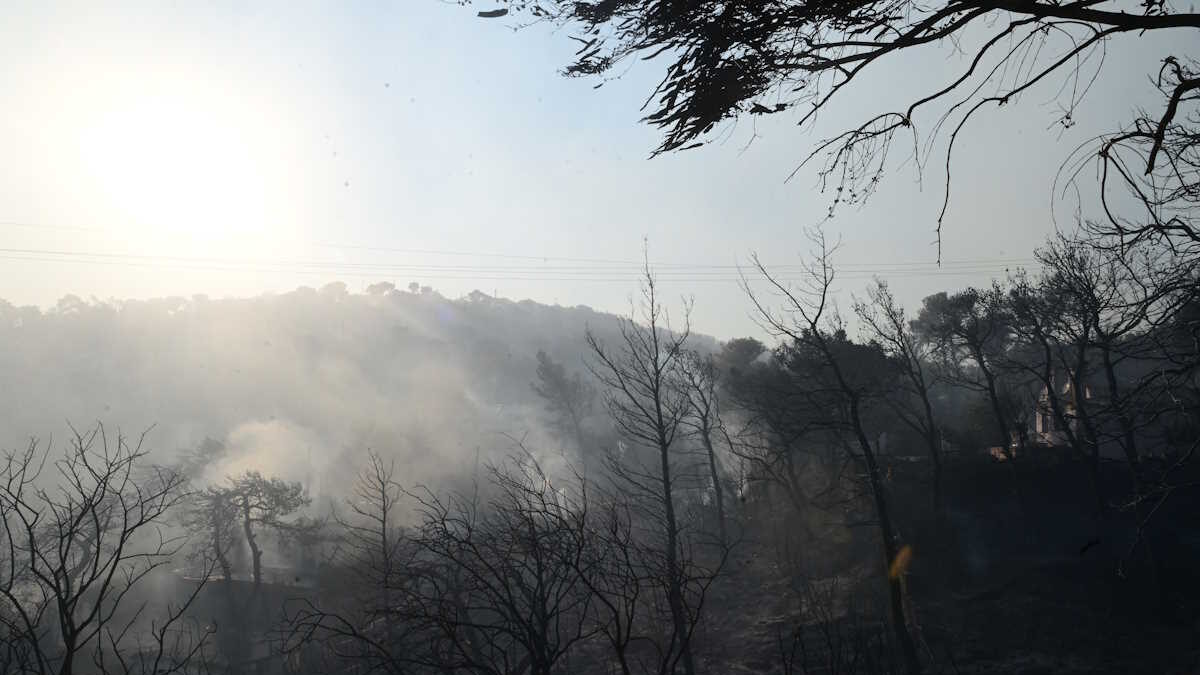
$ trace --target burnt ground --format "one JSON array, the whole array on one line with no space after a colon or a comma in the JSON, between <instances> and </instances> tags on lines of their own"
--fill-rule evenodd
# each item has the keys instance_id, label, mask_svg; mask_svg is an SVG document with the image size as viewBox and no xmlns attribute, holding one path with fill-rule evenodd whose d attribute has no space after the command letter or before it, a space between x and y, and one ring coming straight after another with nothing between
<instances>
[{"instance_id":1,"label":"burnt ground","mask_svg":"<svg viewBox=\"0 0 1200 675\"><path fill-rule=\"evenodd\" d=\"M1096 515L1089 486L1072 463L1012 468L972 462L954 469L957 487L947 491L947 516L938 520L921 513L917 500L925 500L926 490L896 488L894 500L918 515L904 523L915 551L907 582L929 672L975 674L1200 673L1200 552L1197 540L1200 501L1195 494L1177 494L1157 513L1144 542L1129 554L1135 519L1119 509ZM868 564L842 566L831 575L804 580L787 573L767 547L748 542L730 562L729 575L711 597L709 626L696 640L704 672L741 673L875 674L902 671L892 653L882 600L883 580ZM1110 480L1121 482L1117 466Z\"/></svg>"}]
</instances>

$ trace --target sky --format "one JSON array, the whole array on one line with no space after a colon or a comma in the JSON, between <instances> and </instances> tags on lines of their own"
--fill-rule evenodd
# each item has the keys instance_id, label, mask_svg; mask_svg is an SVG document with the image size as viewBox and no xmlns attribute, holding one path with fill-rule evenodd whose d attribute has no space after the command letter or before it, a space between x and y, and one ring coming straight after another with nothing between
<instances>
[{"instance_id":1,"label":"sky","mask_svg":"<svg viewBox=\"0 0 1200 675\"><path fill-rule=\"evenodd\" d=\"M479 8L434 0L395 3L120 3L101 10L92 3L10 3L0 33L0 89L5 92L0 141L0 299L48 307L67 294L106 299L175 295L248 296L343 280L354 291L378 281L428 284L450 298L478 289L498 296L623 312L637 287L636 266L645 244L667 298L694 297L693 329L722 338L760 334L735 277L752 252L780 271L810 251L804 229L819 222L829 203L809 169L787 178L814 141L912 91L947 79L964 61L946 44L893 61L827 111L810 130L785 116L728 126L710 147L649 159L659 136L640 121L639 107L661 74L661 62L637 63L604 85L560 76L574 49L569 30L475 17ZM838 241L839 303L845 313L875 273L887 279L899 299L913 309L926 294L983 282L1031 262L1032 250L1053 231L1050 185L1063 159L1078 143L1127 119L1138 105L1156 106L1147 73L1187 35L1110 44L1105 68L1071 130L1055 129L1054 86L1033 92L1014 107L983 111L960 142L952 200L942 235L943 265L937 268L933 233L944 177L934 163L922 176L900 160L865 207L841 212L824 227Z\"/></svg>"}]
</instances>

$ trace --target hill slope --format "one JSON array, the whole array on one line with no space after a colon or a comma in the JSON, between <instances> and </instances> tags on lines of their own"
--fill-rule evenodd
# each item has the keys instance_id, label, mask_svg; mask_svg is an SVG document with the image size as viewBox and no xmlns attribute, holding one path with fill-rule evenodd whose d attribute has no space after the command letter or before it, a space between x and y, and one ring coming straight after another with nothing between
<instances>
[{"instance_id":1,"label":"hill slope","mask_svg":"<svg viewBox=\"0 0 1200 675\"><path fill-rule=\"evenodd\" d=\"M467 463L513 444L509 437L530 434L530 442L547 450L553 443L542 430L542 405L531 390L537 350L544 350L570 370L584 370L584 333L589 327L604 339L615 338L616 317L583 307L564 307L496 299L478 292L455 301L428 290L412 294L379 284L363 294L351 294L337 282L316 290L304 287L290 293L238 299L167 298L144 301L85 302L71 295L46 312L0 302L0 370L9 386L0 391L0 448L21 446L32 436L61 438L68 422L83 428L97 420L131 433L156 425L147 440L152 447L168 450L192 448L208 437L224 442L230 450L228 463L212 469L216 476L250 466L309 483L319 495L323 483L344 481L355 467L341 458L371 447L395 456L413 482L446 476ZM714 346L710 338L696 337L697 346Z\"/></svg>"}]
</instances>

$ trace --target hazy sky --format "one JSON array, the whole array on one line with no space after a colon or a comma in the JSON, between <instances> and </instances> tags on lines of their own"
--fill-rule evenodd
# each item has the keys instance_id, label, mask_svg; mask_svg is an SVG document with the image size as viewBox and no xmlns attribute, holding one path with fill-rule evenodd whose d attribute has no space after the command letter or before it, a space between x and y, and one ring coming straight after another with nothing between
<instances>
[{"instance_id":1,"label":"hazy sky","mask_svg":"<svg viewBox=\"0 0 1200 675\"><path fill-rule=\"evenodd\" d=\"M621 311L636 285L629 262L639 258L644 236L668 294L695 294L694 327L722 338L756 332L731 268L757 250L768 264L792 265L808 245L801 230L819 219L829 200L816 192L811 170L784 181L819 133L866 116L910 85L943 81L960 62L947 45L896 63L848 96L808 133L785 117L759 122L753 145L748 121L711 147L647 161L658 136L638 121L641 102L660 75L661 64L641 63L604 87L558 76L574 48L566 34L538 27L514 33L511 19L479 20L475 10L433 0L395 3L203 3L148 3L98 11L91 3L9 3L0 30L0 90L5 91L0 137L0 297L19 304L49 305L66 293L104 298L176 295L249 295L341 280L356 290L378 280L427 283L452 298L476 288L503 296ZM980 115L960 147L957 182L944 234L944 268L934 268L933 230L943 175L931 167L922 190L911 167L899 167L865 209L839 214L828 229L843 240L841 291L859 291L875 271L889 278L900 299L912 305L929 292L979 282L1023 262L1051 230L1049 182L1068 151L1082 140L1125 119L1150 90L1147 76L1172 45L1162 41L1111 45L1107 70L1072 130L1052 129L1054 86L1029 96L1015 108Z\"/></svg>"}]
</instances>

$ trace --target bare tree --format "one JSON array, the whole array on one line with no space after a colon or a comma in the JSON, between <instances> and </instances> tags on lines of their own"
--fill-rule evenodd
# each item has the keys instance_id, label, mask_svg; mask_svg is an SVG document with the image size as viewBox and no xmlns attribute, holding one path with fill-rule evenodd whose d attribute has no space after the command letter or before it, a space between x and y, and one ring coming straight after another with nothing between
<instances>
[{"instance_id":1,"label":"bare tree","mask_svg":"<svg viewBox=\"0 0 1200 675\"><path fill-rule=\"evenodd\" d=\"M1054 419L1053 430L1062 432L1081 457L1088 457L1099 445L1091 433L1087 441L1077 423L1088 418L1088 407L1082 397L1078 402L1070 384L1075 378L1074 373L1087 374L1090 370L1087 345L1087 327L1075 334L1072 308L1064 305L1065 299L1057 296L1047 279L1031 280L1023 271L1010 279L1007 301L1015 318L1013 324L1018 342L1007 363L1010 367L1033 374L1042 390L1038 403L1041 409L1049 410ZM1078 335L1078 339L1063 339L1069 335Z\"/></svg>"},{"instance_id":2,"label":"bare tree","mask_svg":"<svg viewBox=\"0 0 1200 675\"><path fill-rule=\"evenodd\" d=\"M675 459L680 450L677 446L691 404L679 381L679 368L685 355L689 329L686 319L682 330L672 331L667 314L657 295L657 284L647 262L643 268L640 307L620 321L620 344L614 348L605 345L589 330L586 340L593 356L589 368L606 389L605 400L614 423L625 438L636 445L651 449L657 456L652 468L634 467L626 462L613 462L611 468L626 486L657 503L653 516L662 532L663 568L659 580L664 582L673 630L663 660L673 673L675 661L681 662L686 675L695 674L691 636L695 626L690 620L684 599L685 573L681 565L681 528L675 507L679 490Z\"/></svg>"},{"instance_id":3,"label":"bare tree","mask_svg":"<svg viewBox=\"0 0 1200 675\"><path fill-rule=\"evenodd\" d=\"M430 621L436 628L435 662L442 666L491 675L518 673L551 675L576 647L589 637L589 616L592 597L576 574L589 543L582 522L583 512L572 504L570 496L556 488L531 455L512 457L504 464L488 466L488 478L495 495L483 502L478 494L455 493L443 498L428 491L417 494L422 523L412 537L419 556L439 572L415 589L419 597L417 622Z\"/></svg>"},{"instance_id":4,"label":"bare tree","mask_svg":"<svg viewBox=\"0 0 1200 675\"><path fill-rule=\"evenodd\" d=\"M347 554L337 560L372 597L356 593L347 603L328 598L324 607L306 599L289 603L282 650L305 660L305 668L321 666L322 658L312 653L314 644L322 649L330 671L405 673L450 668L485 674L544 673L596 656L593 639L602 639L623 675L642 671L645 651L658 652L649 587L663 584L656 578L662 555L639 541L629 503L616 494L595 502L584 478L576 473L553 482L523 445L518 454L485 469L485 480L472 491L439 495L427 490L406 494L417 501L418 522L413 530L383 537L385 514L399 494L388 467L377 458L359 475L353 517L341 518ZM658 657L649 669L665 672Z\"/></svg>"},{"instance_id":5,"label":"bare tree","mask_svg":"<svg viewBox=\"0 0 1200 675\"><path fill-rule=\"evenodd\" d=\"M351 517L336 516L336 520L344 536L350 568L358 579L361 589L370 595L363 598L365 607L374 614L373 619L382 621L387 644L395 644L397 636L396 620L393 611L393 590L402 582L399 578L404 568L406 551L404 533L398 522L397 508L404 495L402 487L395 481L395 460L386 462L379 454L372 451L368 453L368 465L359 473L353 496L346 500Z\"/></svg>"},{"instance_id":6,"label":"bare tree","mask_svg":"<svg viewBox=\"0 0 1200 675\"><path fill-rule=\"evenodd\" d=\"M934 511L941 512L942 479L941 434L935 418L930 397L934 379L929 370L931 359L931 345L918 339L904 310L896 301L885 281L877 279L868 290L868 302L856 301L854 307L856 313L862 321L867 338L878 342L897 365L901 376L902 390L909 396L890 396L886 399L902 422L918 433L925 441L931 462L933 487L932 496Z\"/></svg>"},{"instance_id":7,"label":"bare tree","mask_svg":"<svg viewBox=\"0 0 1200 675\"><path fill-rule=\"evenodd\" d=\"M728 545L729 540L724 502L725 494L725 482L722 477L713 438L726 435L721 417L720 400L717 387L718 373L713 355L702 355L693 350L688 350L680 363L680 372L687 394L690 412L682 418L683 422L700 441L705 452L718 523L719 538L722 545Z\"/></svg>"},{"instance_id":8,"label":"bare tree","mask_svg":"<svg viewBox=\"0 0 1200 675\"><path fill-rule=\"evenodd\" d=\"M580 582L592 596L592 618L595 623L594 631L608 643L622 675L632 675L635 658L631 650L645 638L641 632L645 611L643 595L646 580L642 562L650 553L641 546L634 532L633 517L628 505L610 498L596 508L587 503L586 536L590 544L582 555L572 561Z\"/></svg>"},{"instance_id":9,"label":"bare tree","mask_svg":"<svg viewBox=\"0 0 1200 675\"><path fill-rule=\"evenodd\" d=\"M1099 200L1102 214L1084 221L1084 228L1095 244L1116 250L1148 244L1167 248L1189 259L1195 259L1200 252L1200 225L1196 221L1197 207L1200 203L1200 67L1195 56L1184 54L1165 57L1153 82L1167 105L1162 111L1139 110L1130 124L1098 139L1099 151L1094 153L1094 143L1082 144L1062 167L1058 180L1065 192L1071 188L1078 190L1081 178L1088 176L1087 167L1093 166L1099 179Z\"/></svg>"},{"instance_id":10,"label":"bare tree","mask_svg":"<svg viewBox=\"0 0 1200 675\"><path fill-rule=\"evenodd\" d=\"M1164 455L1167 451L1160 431L1186 398L1198 366L1193 346L1177 349L1178 344L1167 338L1184 310L1197 296L1196 271L1200 260L1158 238L1145 238L1133 245L1116 245L1114 234L1104 238L1087 229L1078 240L1062 237L1037 252L1047 271L1048 292L1072 312L1056 312L1056 324L1074 347L1075 361L1069 372L1074 405L1086 441L1092 449L1093 463L1099 465L1101 443L1110 442L1119 449L1129 468L1134 493L1128 503L1140 523L1130 551L1138 545L1146 523L1166 494L1149 486L1157 480L1143 464L1147 455Z\"/></svg>"},{"instance_id":11,"label":"bare tree","mask_svg":"<svg viewBox=\"0 0 1200 675\"><path fill-rule=\"evenodd\" d=\"M754 305L764 328L776 336L788 340L792 348L824 365L823 380L841 396L841 402L830 412L840 416L852 438L865 465L868 483L882 540L893 628L908 673L919 673L922 669L906 615L901 552L903 547L890 510L883 475L863 423L863 409L877 375L868 371L883 364L869 358L869 354L848 341L832 310L830 294L835 275L832 260L833 249L828 245L823 233L818 230L809 233L817 252L814 259L806 262L804 280L798 285L787 284L772 276L756 255L753 259L754 268L780 297L784 305L782 311L769 308L744 279L743 286Z\"/></svg>"},{"instance_id":12,"label":"bare tree","mask_svg":"<svg viewBox=\"0 0 1200 675\"><path fill-rule=\"evenodd\" d=\"M31 442L25 451L7 453L0 468L0 520L4 525L0 549L0 663L6 673L70 675L79 672L158 674L181 673L197 663L212 630L197 628L184 616L204 584L203 577L194 590L177 605L168 605L166 616L146 624L136 597L150 575L172 561L181 550L185 540L169 535L168 517L186 498L184 478L175 471L149 465L141 437L132 446L123 435L110 440L101 425L86 432L75 432L62 457L53 456L50 445Z\"/></svg>"},{"instance_id":13,"label":"bare tree","mask_svg":"<svg viewBox=\"0 0 1200 675\"><path fill-rule=\"evenodd\" d=\"M330 669L368 673L469 672L484 675L552 675L596 630L591 608L594 596L582 579L587 572L590 583L597 583L587 523L586 494L556 487L524 447L519 454L485 468L485 483L471 491L439 495L430 490L402 491L394 481L390 466L373 454L369 467L360 474L352 507L355 517L337 519L344 529L348 553L339 560L347 573L355 576L360 590L351 601L324 606L305 600L288 604L283 652L302 656L311 645L317 644L334 660ZM394 526L394 510L403 494L417 509L417 524L405 533Z\"/></svg>"},{"instance_id":14,"label":"bare tree","mask_svg":"<svg viewBox=\"0 0 1200 675\"><path fill-rule=\"evenodd\" d=\"M369 450L366 466L358 474L351 497L345 499L349 514L335 516L341 540L340 554L333 561L346 577L344 591L325 603L302 599L286 603L280 651L302 660L310 670L322 666L332 672L345 672L347 667L363 672L381 672L397 675L410 671L421 659L415 655L425 634L413 623L404 621L407 613L403 607L421 570L414 560L414 549L400 524L399 507L406 494L395 478L395 463ZM324 663L327 656L333 663Z\"/></svg>"},{"instance_id":15,"label":"bare tree","mask_svg":"<svg viewBox=\"0 0 1200 675\"><path fill-rule=\"evenodd\" d=\"M1043 428L1038 431L1051 437L1061 434L1071 448L1086 461L1100 514L1108 510L1100 476L1101 441L1090 395L1090 379L1094 369L1091 350L1092 326L1087 317L1088 311L1079 294L1071 290L1076 266L1088 264L1065 249L1046 258L1054 260L1036 282L1022 272L1011 279L1007 298L1018 343L1017 348L1005 361L1010 368L1032 375L1041 390L1034 406L1044 415Z\"/></svg>"},{"instance_id":16,"label":"bare tree","mask_svg":"<svg viewBox=\"0 0 1200 675\"><path fill-rule=\"evenodd\" d=\"M648 95L646 121L664 133L655 153L690 149L720 135L722 122L793 113L800 126L810 123L845 93L870 86L870 79L908 54L947 44L961 60L957 74L924 90L903 92L900 106L872 111L816 143L800 157L801 164L815 164L821 187L831 191L831 209L867 200L885 175L897 136L908 139L918 172L937 159L944 172L944 199L937 221L938 242L949 202L952 158L956 143L979 110L1009 108L1038 87L1055 101L1052 121L1061 128L1072 127L1089 90L1103 70L1110 41L1154 40L1170 30L1194 36L1200 22L1197 11L1157 0L1131 5L1114 0L945 0L935 3L883 0L854 2L664 3L648 0L503 0L504 9L483 16L500 16L511 10L568 28L581 46L565 70L569 76L605 76L632 59L666 58L665 74ZM1196 204L1198 169L1196 104L1200 96L1194 49L1165 58L1157 79L1163 101L1161 111L1142 111L1128 127L1084 144L1065 172L1074 179L1076 166L1098 157L1102 187L1111 181L1139 196L1135 224L1114 215L1113 228L1122 233L1159 232L1196 244L1194 217L1183 212Z\"/></svg>"}]
</instances>

